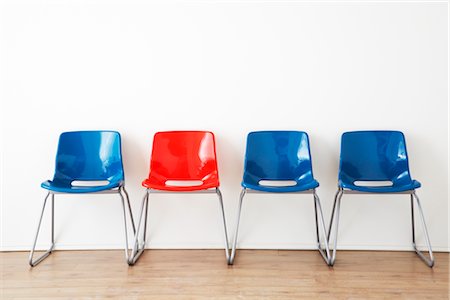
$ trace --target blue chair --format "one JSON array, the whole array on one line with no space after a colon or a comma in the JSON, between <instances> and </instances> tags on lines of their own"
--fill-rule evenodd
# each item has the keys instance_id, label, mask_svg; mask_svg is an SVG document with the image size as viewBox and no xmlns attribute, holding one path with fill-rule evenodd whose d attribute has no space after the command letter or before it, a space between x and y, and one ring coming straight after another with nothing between
<instances>
[{"instance_id":1,"label":"blue chair","mask_svg":"<svg viewBox=\"0 0 450 300\"><path fill-rule=\"evenodd\" d=\"M433 267L434 263L433 255L423 213L419 199L414 191L422 185L419 182L411 179L408 163L408 159L404 134L398 131L355 131L342 134L338 186L338 190L335 197L328 233L328 240L329 242L335 214L336 216L336 224L334 230L335 239L333 252L330 263L334 264L336 256L337 237L341 199L344 194L359 194L363 193L390 194L410 194L412 222L412 241L414 249L419 256L429 267ZM424 231L429 254L430 258L427 258L417 249L415 239L414 200L415 198L419 210Z\"/></svg>"},{"instance_id":2,"label":"blue chair","mask_svg":"<svg viewBox=\"0 0 450 300\"><path fill-rule=\"evenodd\" d=\"M56 194L84 194L89 193L102 194L111 193L120 195L122 202L123 213L125 228L125 255L127 262L129 254L127 222L125 204L125 199L127 204L134 233L135 228L128 195L125 189L124 175L121 152L121 141L119 132L109 131L79 131L77 132L65 132L60 135L56 159L55 173L53 179L42 183L41 187L49 191L45 198L36 234L31 252L29 258L29 264L33 267L37 265L52 253L55 245L54 232L54 200ZM51 246L45 253L35 260L32 260L40 230L41 225L47 202L48 197L51 197Z\"/></svg>"},{"instance_id":3,"label":"blue chair","mask_svg":"<svg viewBox=\"0 0 450 300\"><path fill-rule=\"evenodd\" d=\"M245 159L243 180L241 184L243 188L240 197L238 211L237 223L232 250L229 263L233 264L236 253L238 235L239 223L243 200L246 193L281 193L312 194L314 199L316 231L318 250L327 264L329 263L330 254L326 237L326 230L320 201L315 189L320 185L313 177L308 135L304 132L294 131L261 131L248 133ZM320 212L320 224L325 236L324 240L325 250L322 248L319 235L319 219L318 212Z\"/></svg>"}]
</instances>

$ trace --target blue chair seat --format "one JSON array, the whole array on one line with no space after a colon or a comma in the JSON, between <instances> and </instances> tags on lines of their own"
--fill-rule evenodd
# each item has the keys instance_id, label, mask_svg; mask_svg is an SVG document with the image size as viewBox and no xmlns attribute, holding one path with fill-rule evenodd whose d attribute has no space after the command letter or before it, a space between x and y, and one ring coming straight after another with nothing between
<instances>
[{"instance_id":1,"label":"blue chair seat","mask_svg":"<svg viewBox=\"0 0 450 300\"><path fill-rule=\"evenodd\" d=\"M416 181L417 180L413 180L404 184L398 184L398 183L391 186L380 186L376 187L370 186L358 186L351 183L343 182L344 181L339 181L339 187L346 189L363 192L374 193L392 193L408 191L417 189L421 186L420 182Z\"/></svg>"},{"instance_id":2,"label":"blue chair seat","mask_svg":"<svg viewBox=\"0 0 450 300\"><path fill-rule=\"evenodd\" d=\"M73 186L69 184L63 183L57 183L49 180L42 183L41 186L43 188L54 192L67 193L90 193L103 191L112 189L121 186L122 182L121 180L117 181L113 181L106 185L96 186Z\"/></svg>"},{"instance_id":3,"label":"blue chair seat","mask_svg":"<svg viewBox=\"0 0 450 300\"><path fill-rule=\"evenodd\" d=\"M411 178L409 170L405 139L403 133L398 131L357 131L353 132L347 132L342 135L341 142L341 149L339 173L339 187L345 189L370 193L393 193L413 190L422 186L419 182ZM391 181L393 186L357 186L353 182L365 180L374 181Z\"/></svg>"},{"instance_id":4,"label":"blue chair seat","mask_svg":"<svg viewBox=\"0 0 450 300\"><path fill-rule=\"evenodd\" d=\"M270 186L262 185L256 184L258 185L248 183L246 182L242 182L242 187L254 190L266 192L277 193L284 193L299 192L308 190L316 188L319 186L319 182L314 179L311 180L306 182L297 182L296 185L290 186Z\"/></svg>"}]
</instances>

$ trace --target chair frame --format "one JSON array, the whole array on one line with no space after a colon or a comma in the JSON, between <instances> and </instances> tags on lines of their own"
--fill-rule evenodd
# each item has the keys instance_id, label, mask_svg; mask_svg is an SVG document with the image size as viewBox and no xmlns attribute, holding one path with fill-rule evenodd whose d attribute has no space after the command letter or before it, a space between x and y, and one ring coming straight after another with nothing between
<instances>
[{"instance_id":1,"label":"chair frame","mask_svg":"<svg viewBox=\"0 0 450 300\"><path fill-rule=\"evenodd\" d=\"M423 211L418 197L415 190L404 191L400 192L383 193L369 192L364 192L346 189L339 187L336 193L333 206L331 218L329 225L328 234L327 239L329 244L334 220L336 217L334 232L334 243L333 248L332 255L330 259L330 265L334 265L336 257L337 246L338 228L340 211L341 201L344 194L366 194L375 195L399 195L403 194L410 195L411 208L412 238L412 243L414 250L419 257L431 268L433 267L435 262L428 233ZM426 243L428 250L429 256L428 258L418 249L416 245L415 228L414 205L414 199L416 200L417 206L419 210L421 219L422 227L425 237Z\"/></svg>"},{"instance_id":2,"label":"chair frame","mask_svg":"<svg viewBox=\"0 0 450 300\"><path fill-rule=\"evenodd\" d=\"M227 229L222 194L218 186L217 188L210 189L187 191L181 191L159 190L147 188L144 196L142 202L137 229L136 227L134 246L130 256L128 260L128 264L132 267L136 263L144 251L147 240L147 230L148 210L150 194L178 194L182 193L193 194L217 194L221 210L222 217L223 221L224 230L225 248L225 252L227 263L230 261L229 246ZM139 243L139 234L142 222L142 218L145 213L144 221L142 239Z\"/></svg>"},{"instance_id":3,"label":"chair frame","mask_svg":"<svg viewBox=\"0 0 450 300\"><path fill-rule=\"evenodd\" d=\"M312 194L314 198L315 220L316 228L317 244L317 248L322 257L325 261L327 265L331 266L330 259L330 252L328 242L326 229L321 204L315 188L303 191L293 192L270 192L254 190L246 188L243 188L241 192L238 207L238 211L236 227L233 245L229 261L229 263L231 266L234 262L237 250L237 244L240 218L244 196L248 193L251 194L297 194L302 195L306 194L310 195ZM325 246L325 250L321 245L319 228L319 219L323 231L325 236L324 242ZM319 218L318 213L320 213L320 220Z\"/></svg>"},{"instance_id":4,"label":"chair frame","mask_svg":"<svg viewBox=\"0 0 450 300\"><path fill-rule=\"evenodd\" d=\"M37 265L45 259L52 253L54 252L55 244L54 226L55 214L54 202L56 194L70 195L97 194L120 194L123 211L125 234L125 258L127 262L129 261L130 251L128 244L128 232L127 225L126 208L126 204L127 204L132 226L133 234L136 231L131 208L128 194L123 184L117 188L102 191L86 193L67 193L61 192L49 191L45 197L36 233L31 251L29 257L29 263L32 268ZM35 249L40 231L40 229L49 196L51 196L51 245L46 252L39 257L33 260Z\"/></svg>"}]
</instances>

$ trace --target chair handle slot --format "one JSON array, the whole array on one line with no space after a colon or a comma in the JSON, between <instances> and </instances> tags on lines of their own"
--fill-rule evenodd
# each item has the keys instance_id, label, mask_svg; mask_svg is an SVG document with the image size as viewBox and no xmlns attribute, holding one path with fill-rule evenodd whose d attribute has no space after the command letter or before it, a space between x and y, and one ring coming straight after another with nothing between
<instances>
[{"instance_id":1,"label":"chair handle slot","mask_svg":"<svg viewBox=\"0 0 450 300\"><path fill-rule=\"evenodd\" d=\"M375 187L382 187L393 186L393 182L388 180L380 181L363 180L359 180L354 182L354 185L358 186Z\"/></svg>"},{"instance_id":2,"label":"chair handle slot","mask_svg":"<svg viewBox=\"0 0 450 300\"><path fill-rule=\"evenodd\" d=\"M164 182L166 186L176 186L180 187L195 186L199 186L203 184L203 181L201 180L168 180Z\"/></svg>"},{"instance_id":3,"label":"chair handle slot","mask_svg":"<svg viewBox=\"0 0 450 300\"><path fill-rule=\"evenodd\" d=\"M298 183L294 180L261 180L257 183L262 186L277 187L295 186Z\"/></svg>"},{"instance_id":4,"label":"chair handle slot","mask_svg":"<svg viewBox=\"0 0 450 300\"><path fill-rule=\"evenodd\" d=\"M108 185L110 182L107 180L75 180L71 182L71 186L78 187L89 187L104 186Z\"/></svg>"}]
</instances>

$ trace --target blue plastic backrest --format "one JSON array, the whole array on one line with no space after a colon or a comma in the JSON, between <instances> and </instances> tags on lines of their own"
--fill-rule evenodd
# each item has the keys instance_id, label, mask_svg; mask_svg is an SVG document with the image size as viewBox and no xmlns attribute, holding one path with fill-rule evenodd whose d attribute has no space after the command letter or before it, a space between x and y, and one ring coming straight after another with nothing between
<instances>
[{"instance_id":1,"label":"blue plastic backrest","mask_svg":"<svg viewBox=\"0 0 450 300\"><path fill-rule=\"evenodd\" d=\"M409 182L411 181L408 164L408 160L405 141L403 133L398 131L356 131L354 132L347 132L342 135L339 174L339 180L352 184L356 181L384 181L389 180L394 183Z\"/></svg>"},{"instance_id":2,"label":"blue plastic backrest","mask_svg":"<svg viewBox=\"0 0 450 300\"><path fill-rule=\"evenodd\" d=\"M121 144L120 133L113 131L79 131L75 132L65 132L60 135L56 159L56 164L54 177L53 181L68 184L74 180L110 180L114 177L114 180L123 180L124 176L121 153Z\"/></svg>"},{"instance_id":3,"label":"blue plastic backrest","mask_svg":"<svg viewBox=\"0 0 450 300\"><path fill-rule=\"evenodd\" d=\"M247 183L257 185L260 180L296 180L294 181L310 180L313 178L308 136L305 132L293 131L260 131L248 133L244 169L243 181Z\"/></svg>"}]
</instances>

